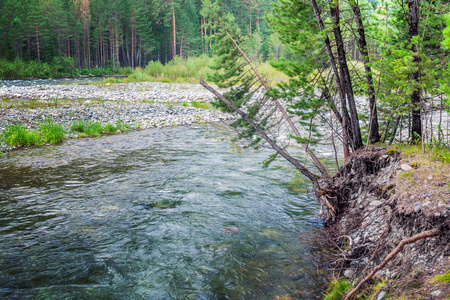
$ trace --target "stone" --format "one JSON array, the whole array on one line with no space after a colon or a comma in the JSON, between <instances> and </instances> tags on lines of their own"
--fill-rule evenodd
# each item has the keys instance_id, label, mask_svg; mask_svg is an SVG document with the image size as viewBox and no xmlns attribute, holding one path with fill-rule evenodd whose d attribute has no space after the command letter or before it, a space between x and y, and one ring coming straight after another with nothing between
<instances>
[{"instance_id":1,"label":"stone","mask_svg":"<svg viewBox=\"0 0 450 300\"><path fill-rule=\"evenodd\" d=\"M344 276L348 278L352 278L356 271L354 270L356 269L346 269L344 273Z\"/></svg>"},{"instance_id":2,"label":"stone","mask_svg":"<svg viewBox=\"0 0 450 300\"><path fill-rule=\"evenodd\" d=\"M370 206L378 206L382 204L382 202L378 200L376 200L371 202L370 201Z\"/></svg>"},{"instance_id":3,"label":"stone","mask_svg":"<svg viewBox=\"0 0 450 300\"><path fill-rule=\"evenodd\" d=\"M422 206L423 207L429 206L431 202L429 201L427 201L423 203Z\"/></svg>"},{"instance_id":4,"label":"stone","mask_svg":"<svg viewBox=\"0 0 450 300\"><path fill-rule=\"evenodd\" d=\"M412 167L407 164L401 164L400 166L403 171L408 171L413 169Z\"/></svg>"},{"instance_id":5,"label":"stone","mask_svg":"<svg viewBox=\"0 0 450 300\"><path fill-rule=\"evenodd\" d=\"M414 211L417 212L421 209L421 205L418 205L414 207Z\"/></svg>"},{"instance_id":6,"label":"stone","mask_svg":"<svg viewBox=\"0 0 450 300\"><path fill-rule=\"evenodd\" d=\"M378 300L382 300L386 299L386 292L384 291L380 291L378 294L376 299Z\"/></svg>"},{"instance_id":7,"label":"stone","mask_svg":"<svg viewBox=\"0 0 450 300\"><path fill-rule=\"evenodd\" d=\"M440 290L435 290L437 291L434 291L430 294L434 297L437 297L441 295L442 291Z\"/></svg>"}]
</instances>

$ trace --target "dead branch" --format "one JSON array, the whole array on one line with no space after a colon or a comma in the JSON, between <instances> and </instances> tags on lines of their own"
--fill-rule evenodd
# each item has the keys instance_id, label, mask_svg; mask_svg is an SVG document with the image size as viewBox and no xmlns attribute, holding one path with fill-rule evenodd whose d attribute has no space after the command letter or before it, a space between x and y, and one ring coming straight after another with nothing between
<instances>
[{"instance_id":1,"label":"dead branch","mask_svg":"<svg viewBox=\"0 0 450 300\"><path fill-rule=\"evenodd\" d=\"M345 300L349 300L353 298L363 285L368 281L380 270L393 258L401 251L405 245L413 243L417 241L425 238L437 236L440 232L440 230L436 228L431 230L420 233L408 238L403 239L397 246L394 250L390 252L388 256L382 261L382 263L375 267L370 274L365 277L354 289L349 292L345 298Z\"/></svg>"},{"instance_id":2,"label":"dead branch","mask_svg":"<svg viewBox=\"0 0 450 300\"><path fill-rule=\"evenodd\" d=\"M260 81L264 86L267 92L270 90L268 85L257 69L245 53L240 47L237 42L230 34L226 28L222 24L221 26L222 28L227 35L234 44L236 48L244 58L247 62L250 67L254 72ZM316 156L313 151L309 148L307 144L302 143L302 145L311 158L313 160L314 164L321 173L325 178L331 178L325 168ZM295 125L284 108L278 100L279 99L272 98L273 101L287 121L297 137L301 137L300 133Z\"/></svg>"},{"instance_id":3,"label":"dead branch","mask_svg":"<svg viewBox=\"0 0 450 300\"><path fill-rule=\"evenodd\" d=\"M288 161L292 164L304 175L310 179L314 186L318 188L318 176L310 171L305 167L297 160L291 156L286 150L282 148L271 139L251 118L244 112L237 107L231 102L218 92L209 85L203 81L202 77L200 75L200 84L212 93L230 108L234 111L238 113L249 125L259 133L261 137L265 139L272 147L275 150Z\"/></svg>"}]
</instances>

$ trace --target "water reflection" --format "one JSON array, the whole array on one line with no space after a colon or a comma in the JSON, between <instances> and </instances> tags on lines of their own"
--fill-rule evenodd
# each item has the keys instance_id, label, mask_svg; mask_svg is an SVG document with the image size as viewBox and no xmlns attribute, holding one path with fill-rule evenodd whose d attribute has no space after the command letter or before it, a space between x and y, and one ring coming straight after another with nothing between
<instances>
[{"instance_id":1,"label":"water reflection","mask_svg":"<svg viewBox=\"0 0 450 300\"><path fill-rule=\"evenodd\" d=\"M287 295L295 299L318 299L324 280L318 268L314 242L301 237L321 234L313 213L318 211L316 201L289 188L291 170L283 161L277 162L266 171L257 164L268 156L263 153L253 153L239 158L225 143L216 143L205 137L202 129L168 128L80 141L68 141L64 145L13 153L3 158L0 168L0 284L0 297L32 297L50 299L253 299L272 299L278 295ZM106 146L111 152L102 151Z\"/></svg>"}]
</instances>

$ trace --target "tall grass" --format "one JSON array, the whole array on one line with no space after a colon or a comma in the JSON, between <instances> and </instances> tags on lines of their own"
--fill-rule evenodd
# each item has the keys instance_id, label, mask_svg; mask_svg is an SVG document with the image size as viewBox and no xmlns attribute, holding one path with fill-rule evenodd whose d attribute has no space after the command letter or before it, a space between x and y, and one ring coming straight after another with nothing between
<instances>
[{"instance_id":1,"label":"tall grass","mask_svg":"<svg viewBox=\"0 0 450 300\"><path fill-rule=\"evenodd\" d=\"M208 66L212 65L214 61L214 58L203 55L202 56L185 58L178 57L164 65L158 61L152 61L144 68L137 68L125 79L114 80L114 82L120 82L124 83L129 82L141 82L150 81L168 82L183 83L198 82L200 75L206 80L208 72L209 73L213 72ZM277 70L267 62L258 65L258 69L263 76L266 77L270 85L275 85L281 82L287 82L289 78L287 75ZM102 83L114 83L110 80L106 80Z\"/></svg>"},{"instance_id":2,"label":"tall grass","mask_svg":"<svg viewBox=\"0 0 450 300\"><path fill-rule=\"evenodd\" d=\"M51 119L47 119L40 124L39 129L40 132L43 139L46 143L54 144L58 143L64 139L66 133L62 125L54 123Z\"/></svg>"},{"instance_id":3,"label":"tall grass","mask_svg":"<svg viewBox=\"0 0 450 300\"><path fill-rule=\"evenodd\" d=\"M80 136L84 136L99 137L103 133L116 133L118 130L125 131L130 127L121 120L116 121L115 125L110 123L103 125L99 122L95 122L84 120L78 120L73 122L70 128L72 131L77 132Z\"/></svg>"},{"instance_id":4,"label":"tall grass","mask_svg":"<svg viewBox=\"0 0 450 300\"><path fill-rule=\"evenodd\" d=\"M21 124L7 126L0 136L1 140L10 147L20 147L25 146L38 145L42 144L41 137L37 131L28 129Z\"/></svg>"}]
</instances>

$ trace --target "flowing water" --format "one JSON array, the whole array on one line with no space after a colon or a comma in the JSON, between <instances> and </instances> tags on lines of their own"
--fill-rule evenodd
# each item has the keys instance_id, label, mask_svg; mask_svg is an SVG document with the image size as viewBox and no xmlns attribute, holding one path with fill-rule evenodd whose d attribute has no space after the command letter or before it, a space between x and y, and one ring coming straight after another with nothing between
<instances>
[{"instance_id":1,"label":"flowing water","mask_svg":"<svg viewBox=\"0 0 450 300\"><path fill-rule=\"evenodd\" d=\"M86 84L101 81L106 77L81 77L79 78L56 78L42 79L20 80L0 80L0 86L27 86L46 85L50 85L73 84Z\"/></svg>"},{"instance_id":2,"label":"flowing water","mask_svg":"<svg viewBox=\"0 0 450 300\"><path fill-rule=\"evenodd\" d=\"M247 153L240 157L228 143L216 141L201 128L164 128L103 137L98 139L69 140L58 146L38 148L9 153L0 160L0 298L65 299L274 299L278 294L287 299L317 299L325 281L323 271L318 266L323 253L320 243L320 223L314 215L318 210L316 201L304 191L294 190L289 183L293 176L292 169L283 161L277 161L266 170L259 163L268 157L267 153Z\"/></svg>"}]
</instances>

